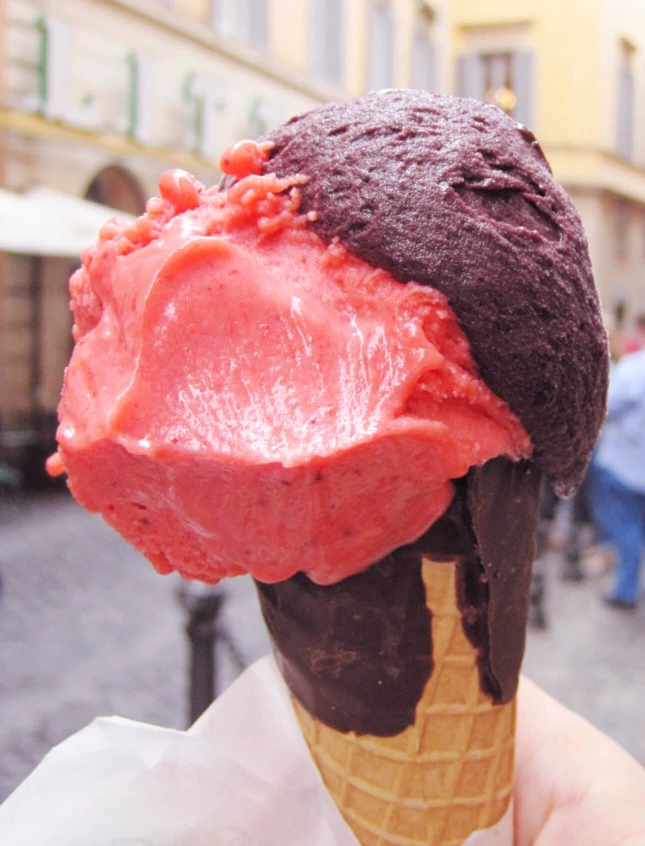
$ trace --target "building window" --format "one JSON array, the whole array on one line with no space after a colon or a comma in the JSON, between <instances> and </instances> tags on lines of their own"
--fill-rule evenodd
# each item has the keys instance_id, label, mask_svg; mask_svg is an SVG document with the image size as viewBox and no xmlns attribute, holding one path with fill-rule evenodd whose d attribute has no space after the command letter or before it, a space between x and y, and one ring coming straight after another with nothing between
<instances>
[{"instance_id":1,"label":"building window","mask_svg":"<svg viewBox=\"0 0 645 846\"><path fill-rule=\"evenodd\" d=\"M129 102L127 132L130 137L143 144L152 144L154 139L154 130L155 84L156 76L154 64L151 58L139 50L128 54L128 76Z\"/></svg>"},{"instance_id":2,"label":"building window","mask_svg":"<svg viewBox=\"0 0 645 846\"><path fill-rule=\"evenodd\" d=\"M486 102L499 106L508 114L512 114L517 105L517 96L514 87L512 54L508 52L485 54L482 57L484 80L484 98Z\"/></svg>"},{"instance_id":3,"label":"building window","mask_svg":"<svg viewBox=\"0 0 645 846\"><path fill-rule=\"evenodd\" d=\"M457 91L460 96L473 98L497 105L521 123L530 127L534 126L535 72L535 58L532 50L508 50L491 52L470 52L459 57L457 68Z\"/></svg>"},{"instance_id":4,"label":"building window","mask_svg":"<svg viewBox=\"0 0 645 846\"><path fill-rule=\"evenodd\" d=\"M260 50L266 50L268 41L268 19L267 0L212 0L211 15L213 26L223 35L239 39Z\"/></svg>"},{"instance_id":5,"label":"building window","mask_svg":"<svg viewBox=\"0 0 645 846\"><path fill-rule=\"evenodd\" d=\"M341 85L343 76L343 0L310 0L310 51L312 72L319 78L334 85Z\"/></svg>"},{"instance_id":6,"label":"building window","mask_svg":"<svg viewBox=\"0 0 645 846\"><path fill-rule=\"evenodd\" d=\"M434 37L434 13L428 5L419 3L417 8L413 36L412 61L412 87L431 90L436 87L436 49Z\"/></svg>"},{"instance_id":7,"label":"building window","mask_svg":"<svg viewBox=\"0 0 645 846\"><path fill-rule=\"evenodd\" d=\"M39 74L40 108L45 117L58 120L65 119L68 108L69 71L68 65L72 42L72 29L69 23L57 19L51 16L44 16L38 22L40 41Z\"/></svg>"},{"instance_id":8,"label":"building window","mask_svg":"<svg viewBox=\"0 0 645 846\"><path fill-rule=\"evenodd\" d=\"M368 90L379 90L393 87L394 83L394 19L391 3L386 0L371 0L370 7L369 43Z\"/></svg>"},{"instance_id":9,"label":"building window","mask_svg":"<svg viewBox=\"0 0 645 846\"><path fill-rule=\"evenodd\" d=\"M620 51L618 71L617 124L616 148L618 153L627 158L632 158L634 145L634 73L635 51L631 45L623 41L620 46Z\"/></svg>"},{"instance_id":10,"label":"building window","mask_svg":"<svg viewBox=\"0 0 645 846\"><path fill-rule=\"evenodd\" d=\"M197 154L206 159L211 158L218 146L218 138L219 118L222 111L226 106L226 93L219 83L207 76L190 72L184 80L183 91L183 97L187 111L190 116L190 127L187 142L191 149Z\"/></svg>"}]
</instances>

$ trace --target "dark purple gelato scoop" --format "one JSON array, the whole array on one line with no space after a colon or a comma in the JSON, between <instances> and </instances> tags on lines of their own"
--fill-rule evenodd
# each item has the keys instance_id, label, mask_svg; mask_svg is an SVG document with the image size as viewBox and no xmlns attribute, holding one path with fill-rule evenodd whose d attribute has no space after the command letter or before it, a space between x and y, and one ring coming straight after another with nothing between
<instances>
[{"instance_id":1,"label":"dark purple gelato scoop","mask_svg":"<svg viewBox=\"0 0 645 846\"><path fill-rule=\"evenodd\" d=\"M405 282L413 280L434 287L446 295L470 341L472 354L488 387L509 404L533 440L535 461L561 494L569 492L580 483L604 417L608 369L607 342L580 219L570 199L555 179L532 133L495 107L422 91L402 90L373 93L351 101L327 105L292 120L268 136L275 145L266 169L281 175L305 174L309 179L302 189L303 211L317 213L312 226L327 243L337 237L351 253Z\"/></svg>"}]
</instances>

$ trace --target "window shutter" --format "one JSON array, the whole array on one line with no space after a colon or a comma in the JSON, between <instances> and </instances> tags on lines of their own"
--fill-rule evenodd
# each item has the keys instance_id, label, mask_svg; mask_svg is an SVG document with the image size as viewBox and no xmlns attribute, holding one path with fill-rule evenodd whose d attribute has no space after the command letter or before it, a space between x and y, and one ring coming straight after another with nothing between
<instances>
[{"instance_id":1,"label":"window shutter","mask_svg":"<svg viewBox=\"0 0 645 846\"><path fill-rule=\"evenodd\" d=\"M231 36L236 35L238 18L236 7L236 0L213 0L212 13L212 18L213 24L222 34Z\"/></svg>"},{"instance_id":2,"label":"window shutter","mask_svg":"<svg viewBox=\"0 0 645 846\"><path fill-rule=\"evenodd\" d=\"M325 55L325 42L326 38L325 27L325 17L324 0L310 0L309 5L309 35L311 68L314 74L324 78L325 63L324 59Z\"/></svg>"},{"instance_id":3,"label":"window shutter","mask_svg":"<svg viewBox=\"0 0 645 846\"><path fill-rule=\"evenodd\" d=\"M457 61L457 92L459 96L466 97L483 101L485 98L485 87L484 70L482 56L475 52L470 52L459 57Z\"/></svg>"},{"instance_id":4,"label":"window shutter","mask_svg":"<svg viewBox=\"0 0 645 846\"><path fill-rule=\"evenodd\" d=\"M41 109L44 115L49 118L56 119L65 119L67 111L68 80L68 64L71 53L72 31L70 24L50 16L44 16L39 23L41 34L40 90Z\"/></svg>"},{"instance_id":5,"label":"window shutter","mask_svg":"<svg viewBox=\"0 0 645 846\"><path fill-rule=\"evenodd\" d=\"M325 36L326 46L325 78L330 82L337 84L342 83L342 60L343 30L342 19L343 13L342 0L326 0Z\"/></svg>"},{"instance_id":6,"label":"window shutter","mask_svg":"<svg viewBox=\"0 0 645 846\"><path fill-rule=\"evenodd\" d=\"M372 0L371 7L369 57L368 78L368 88L373 91L392 87L394 83L394 22L390 4L382 2L382 0Z\"/></svg>"},{"instance_id":7,"label":"window shutter","mask_svg":"<svg viewBox=\"0 0 645 846\"><path fill-rule=\"evenodd\" d=\"M512 53L512 70L511 74L514 92L517 98L517 103L512 113L514 118L520 123L530 128L534 128L535 122L536 73L536 64L534 51L528 50L519 50Z\"/></svg>"},{"instance_id":8,"label":"window shutter","mask_svg":"<svg viewBox=\"0 0 645 846\"><path fill-rule=\"evenodd\" d=\"M412 64L412 81L413 87L431 90L435 88L436 84L436 46L429 34L423 33L417 31L414 36Z\"/></svg>"},{"instance_id":9,"label":"window shutter","mask_svg":"<svg viewBox=\"0 0 645 846\"><path fill-rule=\"evenodd\" d=\"M342 0L310 0L310 29L311 63L312 70L318 77L337 85L341 84L342 76L343 28L342 24L343 6Z\"/></svg>"},{"instance_id":10,"label":"window shutter","mask_svg":"<svg viewBox=\"0 0 645 846\"><path fill-rule=\"evenodd\" d=\"M617 153L630 159L633 154L634 120L634 80L629 64L625 61L620 64L618 80L618 103L617 126Z\"/></svg>"},{"instance_id":11,"label":"window shutter","mask_svg":"<svg viewBox=\"0 0 645 846\"><path fill-rule=\"evenodd\" d=\"M250 44L260 50L266 50L268 39L268 27L267 0L247 0L247 37Z\"/></svg>"},{"instance_id":12,"label":"window shutter","mask_svg":"<svg viewBox=\"0 0 645 846\"><path fill-rule=\"evenodd\" d=\"M151 143L153 138L154 110L154 91L156 75L153 60L148 56L139 51L135 51L128 56L129 72L129 109L128 132L130 136L142 143Z\"/></svg>"}]
</instances>

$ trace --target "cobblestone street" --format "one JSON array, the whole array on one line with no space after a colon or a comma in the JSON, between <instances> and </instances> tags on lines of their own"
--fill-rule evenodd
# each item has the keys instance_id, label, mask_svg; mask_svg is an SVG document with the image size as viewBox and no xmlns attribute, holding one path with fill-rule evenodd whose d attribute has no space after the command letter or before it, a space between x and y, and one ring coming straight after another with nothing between
<instances>
[{"instance_id":1,"label":"cobblestone street","mask_svg":"<svg viewBox=\"0 0 645 846\"><path fill-rule=\"evenodd\" d=\"M115 714L166 726L183 727L187 724L188 644L184 631L185 614L177 598L178 578L160 576L96 516L85 513L62 490L0 503L0 573L4 587L0 608L0 800L4 799L52 746L97 716ZM645 763L645 606L632 614L608 609L599 600L603 582L598 576L577 584L559 581L557 556L551 554L547 564L547 603L549 626L545 631L530 630L524 671L543 687L609 733ZM241 578L229 582L222 618L246 664L269 651L251 581ZM237 670L225 653L218 662L221 688L233 679Z\"/></svg>"}]
</instances>

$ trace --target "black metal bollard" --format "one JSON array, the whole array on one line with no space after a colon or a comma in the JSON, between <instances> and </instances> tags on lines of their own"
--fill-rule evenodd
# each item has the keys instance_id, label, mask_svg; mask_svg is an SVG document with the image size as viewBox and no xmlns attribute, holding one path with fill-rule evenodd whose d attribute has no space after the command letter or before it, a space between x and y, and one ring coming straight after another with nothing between
<instances>
[{"instance_id":1,"label":"black metal bollard","mask_svg":"<svg viewBox=\"0 0 645 846\"><path fill-rule=\"evenodd\" d=\"M247 661L226 629L220 623L220 613L228 594L221 585L212 586L196 581L182 579L177 591L178 600L187 613L186 631L190 645L189 714L190 725L211 705L218 693L217 663L218 645L225 647L228 655L235 668L241 672L247 665Z\"/></svg>"},{"instance_id":2,"label":"black metal bollard","mask_svg":"<svg viewBox=\"0 0 645 846\"><path fill-rule=\"evenodd\" d=\"M190 644L189 713L189 723L192 724L213 702L217 693L216 644L218 636L218 617L227 595L221 586L212 587L196 581L183 580L177 591L178 598L187 613L186 631Z\"/></svg>"}]
</instances>

